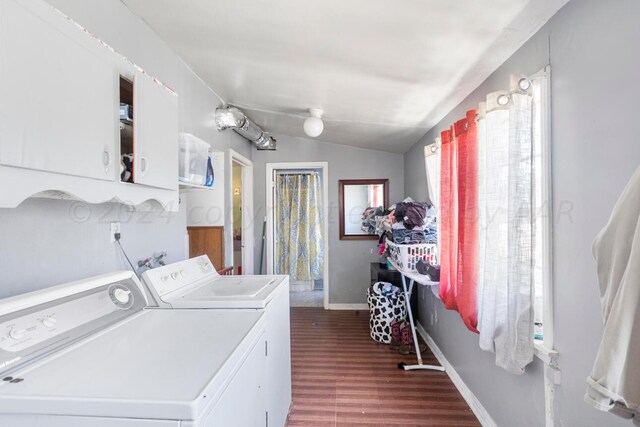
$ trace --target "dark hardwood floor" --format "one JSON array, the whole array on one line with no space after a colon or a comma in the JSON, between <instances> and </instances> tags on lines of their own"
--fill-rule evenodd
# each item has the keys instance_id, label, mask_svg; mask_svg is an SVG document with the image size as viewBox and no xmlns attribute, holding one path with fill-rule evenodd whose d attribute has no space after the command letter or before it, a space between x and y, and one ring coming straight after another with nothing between
<instances>
[{"instance_id":1,"label":"dark hardwood floor","mask_svg":"<svg viewBox=\"0 0 640 427\"><path fill-rule=\"evenodd\" d=\"M429 371L404 371L397 368L397 364L402 361L408 364L415 364L415 355L405 356L390 350L387 345L377 343L368 336L368 311L326 311L320 308L291 308L293 406L287 423L288 427L305 426L480 426L479 422L445 372ZM423 357L426 364L439 364L432 353L428 351Z\"/></svg>"}]
</instances>

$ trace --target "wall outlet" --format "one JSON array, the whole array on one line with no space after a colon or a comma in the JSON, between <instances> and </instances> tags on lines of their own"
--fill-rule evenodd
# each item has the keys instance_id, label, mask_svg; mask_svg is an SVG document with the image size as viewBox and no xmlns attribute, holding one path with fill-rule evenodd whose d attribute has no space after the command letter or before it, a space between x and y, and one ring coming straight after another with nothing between
<instances>
[{"instance_id":1,"label":"wall outlet","mask_svg":"<svg viewBox=\"0 0 640 427\"><path fill-rule=\"evenodd\" d=\"M111 222L110 225L110 241L111 243L115 243L115 234L121 233L121 226L120 222Z\"/></svg>"}]
</instances>

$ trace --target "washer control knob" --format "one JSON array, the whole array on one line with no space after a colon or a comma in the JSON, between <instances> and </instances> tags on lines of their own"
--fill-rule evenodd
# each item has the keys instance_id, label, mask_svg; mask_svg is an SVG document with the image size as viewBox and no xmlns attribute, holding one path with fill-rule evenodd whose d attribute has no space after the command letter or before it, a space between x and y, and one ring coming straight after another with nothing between
<instances>
[{"instance_id":1,"label":"washer control knob","mask_svg":"<svg viewBox=\"0 0 640 427\"><path fill-rule=\"evenodd\" d=\"M180 277L184 278L185 276L186 278L186 275L184 271L185 270L180 270L179 273Z\"/></svg>"},{"instance_id":2,"label":"washer control knob","mask_svg":"<svg viewBox=\"0 0 640 427\"><path fill-rule=\"evenodd\" d=\"M171 275L172 279L177 280L179 277L179 272L176 271L176 272L171 273Z\"/></svg>"},{"instance_id":3,"label":"washer control knob","mask_svg":"<svg viewBox=\"0 0 640 427\"><path fill-rule=\"evenodd\" d=\"M167 275L163 276L161 276L161 280L162 282L166 282L168 280L169 276Z\"/></svg>"},{"instance_id":4,"label":"washer control knob","mask_svg":"<svg viewBox=\"0 0 640 427\"><path fill-rule=\"evenodd\" d=\"M207 272L211 270L211 264L207 262L203 262L201 265L202 270L205 272Z\"/></svg>"},{"instance_id":5,"label":"washer control knob","mask_svg":"<svg viewBox=\"0 0 640 427\"><path fill-rule=\"evenodd\" d=\"M130 301L131 295L131 291L124 289L118 288L114 291L113 295L116 300L120 303L122 304L126 304Z\"/></svg>"},{"instance_id":6,"label":"washer control knob","mask_svg":"<svg viewBox=\"0 0 640 427\"><path fill-rule=\"evenodd\" d=\"M15 329L15 328L10 331L9 335L12 339L19 340L23 338L25 334L25 329Z\"/></svg>"},{"instance_id":7,"label":"washer control knob","mask_svg":"<svg viewBox=\"0 0 640 427\"><path fill-rule=\"evenodd\" d=\"M51 328L54 327L57 322L57 319L54 317L51 316L43 318L41 323L47 328Z\"/></svg>"}]
</instances>

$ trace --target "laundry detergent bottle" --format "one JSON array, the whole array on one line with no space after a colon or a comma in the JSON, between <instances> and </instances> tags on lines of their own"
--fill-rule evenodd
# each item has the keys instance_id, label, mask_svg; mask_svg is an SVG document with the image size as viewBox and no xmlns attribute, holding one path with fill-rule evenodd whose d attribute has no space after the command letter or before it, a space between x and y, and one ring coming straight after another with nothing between
<instances>
[{"instance_id":1,"label":"laundry detergent bottle","mask_svg":"<svg viewBox=\"0 0 640 427\"><path fill-rule=\"evenodd\" d=\"M210 155L208 158L207 164L207 168L205 185L211 188L214 182L214 171L212 166L211 157Z\"/></svg>"}]
</instances>

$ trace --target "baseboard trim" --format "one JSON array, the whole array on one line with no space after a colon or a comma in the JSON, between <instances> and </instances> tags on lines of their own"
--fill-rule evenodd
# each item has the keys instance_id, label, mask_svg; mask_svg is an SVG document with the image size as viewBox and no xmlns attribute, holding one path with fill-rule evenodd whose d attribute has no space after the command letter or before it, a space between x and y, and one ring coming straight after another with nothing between
<instances>
[{"instance_id":1,"label":"baseboard trim","mask_svg":"<svg viewBox=\"0 0 640 427\"><path fill-rule=\"evenodd\" d=\"M369 310L368 304L364 303L360 304L347 304L331 303L328 305L328 309L331 310Z\"/></svg>"},{"instance_id":2,"label":"baseboard trim","mask_svg":"<svg viewBox=\"0 0 640 427\"><path fill-rule=\"evenodd\" d=\"M461 394L464 399L470 407L480 422L485 427L497 427L497 425L490 415L472 391L468 387L444 355L435 342L425 330L420 323L417 323L417 330L420 335L425 341L441 365L445 367L445 371Z\"/></svg>"}]
</instances>

